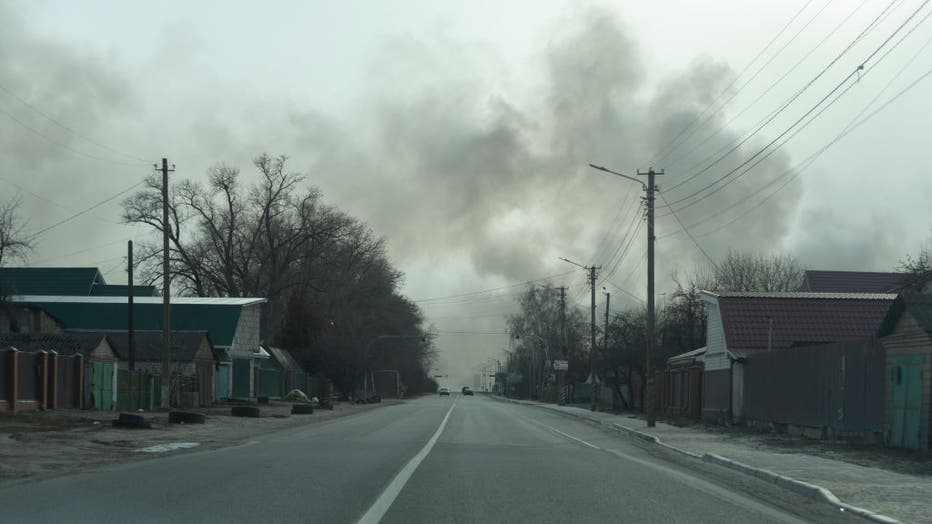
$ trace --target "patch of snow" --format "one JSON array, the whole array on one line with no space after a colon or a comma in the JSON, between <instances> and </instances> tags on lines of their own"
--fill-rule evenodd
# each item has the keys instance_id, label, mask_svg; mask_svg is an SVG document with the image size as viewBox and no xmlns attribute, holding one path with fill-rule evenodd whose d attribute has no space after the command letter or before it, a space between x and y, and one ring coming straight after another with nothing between
<instances>
[{"instance_id":1,"label":"patch of snow","mask_svg":"<svg viewBox=\"0 0 932 524\"><path fill-rule=\"evenodd\" d=\"M195 447L199 445L199 443L193 442L175 442L171 443L161 444L135 450L136 452L155 453L161 453L173 451L179 449L186 449Z\"/></svg>"}]
</instances>

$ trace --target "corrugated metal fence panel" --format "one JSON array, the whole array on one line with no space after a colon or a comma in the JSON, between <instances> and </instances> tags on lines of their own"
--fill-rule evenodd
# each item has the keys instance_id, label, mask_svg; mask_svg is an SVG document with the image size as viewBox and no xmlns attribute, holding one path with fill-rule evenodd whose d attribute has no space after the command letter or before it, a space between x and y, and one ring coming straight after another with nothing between
<instances>
[{"instance_id":1,"label":"corrugated metal fence panel","mask_svg":"<svg viewBox=\"0 0 932 524\"><path fill-rule=\"evenodd\" d=\"M12 351L8 350L0 350L0 400L9 400L9 391L10 387L7 381L8 381L10 376L9 367L9 362L11 357Z\"/></svg>"},{"instance_id":2,"label":"corrugated metal fence panel","mask_svg":"<svg viewBox=\"0 0 932 524\"><path fill-rule=\"evenodd\" d=\"M40 358L39 354L20 352L18 356L19 361L18 372L18 380L17 395L19 400L39 400L40 378L40 374L39 370Z\"/></svg>"},{"instance_id":3,"label":"corrugated metal fence panel","mask_svg":"<svg viewBox=\"0 0 932 524\"><path fill-rule=\"evenodd\" d=\"M118 388L117 405L118 409L125 410L150 409L150 400L151 380L148 372L140 370L135 371L123 370L118 370Z\"/></svg>"},{"instance_id":4,"label":"corrugated metal fence panel","mask_svg":"<svg viewBox=\"0 0 932 524\"><path fill-rule=\"evenodd\" d=\"M294 382L293 387L303 392L309 396L311 395L308 389L308 378L306 373L300 372L294 372Z\"/></svg>"},{"instance_id":5,"label":"corrugated metal fence panel","mask_svg":"<svg viewBox=\"0 0 932 524\"><path fill-rule=\"evenodd\" d=\"M282 397L282 381L281 372L276 369L260 369L255 370L257 371L257 396L262 397Z\"/></svg>"},{"instance_id":6,"label":"corrugated metal fence panel","mask_svg":"<svg viewBox=\"0 0 932 524\"><path fill-rule=\"evenodd\" d=\"M58 358L58 382L57 386L58 396L58 406L62 409L71 409L77 407L76 388L75 380L76 376L75 367L77 358L70 356L64 356L60 355Z\"/></svg>"},{"instance_id":7,"label":"corrugated metal fence panel","mask_svg":"<svg viewBox=\"0 0 932 524\"><path fill-rule=\"evenodd\" d=\"M876 339L793 348L770 352L760 352L749 356L744 367L744 417L751 420L827 428L839 435L881 431L883 423L884 383L884 350Z\"/></svg>"}]
</instances>

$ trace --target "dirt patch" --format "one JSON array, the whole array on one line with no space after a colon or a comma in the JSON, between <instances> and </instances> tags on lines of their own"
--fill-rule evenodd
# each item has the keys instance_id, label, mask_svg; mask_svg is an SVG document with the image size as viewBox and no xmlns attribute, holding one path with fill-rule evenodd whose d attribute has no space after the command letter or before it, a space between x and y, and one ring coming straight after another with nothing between
<instances>
[{"instance_id":1,"label":"dirt patch","mask_svg":"<svg viewBox=\"0 0 932 524\"><path fill-rule=\"evenodd\" d=\"M313 424L395 403L389 400L380 404L359 405L336 403L333 410L315 410L314 414L290 416L291 403L274 402L261 406L261 418L231 418L229 404L188 411L206 414L205 424L169 424L167 412L141 412L151 424L151 429L134 429L114 428L111 423L119 414L114 412L62 410L13 414L0 413L0 469L0 486L47 479L52 477L86 471L116 463L150 459L168 455L236 445L258 436L293 427ZM138 450L165 445L170 450L163 453L143 453ZM176 448L169 445L178 443L197 443L192 448Z\"/></svg>"}]
</instances>

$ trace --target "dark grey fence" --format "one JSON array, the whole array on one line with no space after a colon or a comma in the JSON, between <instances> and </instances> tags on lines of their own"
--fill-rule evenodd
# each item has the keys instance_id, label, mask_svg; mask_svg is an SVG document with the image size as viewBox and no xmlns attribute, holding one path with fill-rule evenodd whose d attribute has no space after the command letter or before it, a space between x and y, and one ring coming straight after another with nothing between
<instances>
[{"instance_id":1,"label":"dark grey fence","mask_svg":"<svg viewBox=\"0 0 932 524\"><path fill-rule=\"evenodd\" d=\"M743 413L746 420L822 428L835 436L860 435L882 431L884 418L885 356L883 348L877 339L792 348L769 352L761 352L750 355L745 362Z\"/></svg>"}]
</instances>

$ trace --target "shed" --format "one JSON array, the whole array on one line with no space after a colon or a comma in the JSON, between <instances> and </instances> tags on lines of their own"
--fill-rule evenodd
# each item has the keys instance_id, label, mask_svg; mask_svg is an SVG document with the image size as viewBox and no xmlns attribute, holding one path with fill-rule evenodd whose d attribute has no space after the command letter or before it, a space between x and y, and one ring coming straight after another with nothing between
<instances>
[{"instance_id":1,"label":"shed","mask_svg":"<svg viewBox=\"0 0 932 524\"><path fill-rule=\"evenodd\" d=\"M932 448L932 437L930 425L932 414L932 295L901 295L892 305L879 331L881 342L886 351L886 413L885 426L887 443L893 446L928 451Z\"/></svg>"},{"instance_id":2,"label":"shed","mask_svg":"<svg viewBox=\"0 0 932 524\"><path fill-rule=\"evenodd\" d=\"M294 389L298 389L307 394L309 387L309 378L308 374L288 350L271 346L263 346L271 356L271 359L280 371L283 390L286 393Z\"/></svg>"},{"instance_id":3,"label":"shed","mask_svg":"<svg viewBox=\"0 0 932 524\"><path fill-rule=\"evenodd\" d=\"M214 381L216 364L213 345L206 331L175 331L171 333L170 354L174 400L173 405L186 406L207 406L213 402ZM162 340L162 331L143 330L134 332L135 350L135 369L161 376ZM66 331L73 334L104 336L109 340L114 352L119 358L119 370L129 370L129 339L127 331L76 331Z\"/></svg>"}]
</instances>

